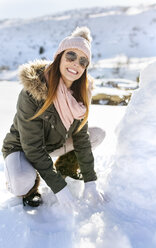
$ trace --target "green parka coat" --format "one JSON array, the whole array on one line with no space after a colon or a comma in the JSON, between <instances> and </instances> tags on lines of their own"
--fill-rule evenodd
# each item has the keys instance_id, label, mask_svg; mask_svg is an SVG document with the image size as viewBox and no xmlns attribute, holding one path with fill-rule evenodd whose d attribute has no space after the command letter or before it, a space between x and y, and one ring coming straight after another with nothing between
<instances>
[{"instance_id":1,"label":"green parka coat","mask_svg":"<svg viewBox=\"0 0 156 248\"><path fill-rule=\"evenodd\" d=\"M55 194L56 193L65 187L66 183L61 174L56 171L53 165L53 161L49 155L49 153L61 147L65 144L67 138L72 136L74 148L81 170L85 182L92 181L97 179L94 169L94 160L91 148L88 131L88 124L86 123L85 125L78 133L74 134L80 124L81 120L74 120L68 132L66 130L53 104L41 115L34 120L28 121L28 119L38 112L45 101L48 91L44 74L45 67L49 62L47 61L37 60L20 66L19 71L19 78L24 87L18 96L17 109L10 131L6 136L4 140L2 150L4 158L8 155L16 151L23 151L27 159L38 172L52 190Z\"/></svg>"}]
</instances>

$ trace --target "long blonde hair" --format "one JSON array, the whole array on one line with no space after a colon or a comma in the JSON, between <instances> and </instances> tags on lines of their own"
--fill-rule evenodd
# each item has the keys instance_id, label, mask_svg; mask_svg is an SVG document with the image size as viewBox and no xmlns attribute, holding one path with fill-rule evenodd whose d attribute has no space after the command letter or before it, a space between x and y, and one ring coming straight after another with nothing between
<instances>
[{"instance_id":1,"label":"long blonde hair","mask_svg":"<svg viewBox=\"0 0 156 248\"><path fill-rule=\"evenodd\" d=\"M62 53L58 54L56 58L51 65L49 65L47 69L45 69L44 73L47 74L48 74L48 93L47 98L40 110L32 117L29 119L32 120L36 118L42 114L52 103L53 105L54 98L56 97L58 85L59 85L59 82L61 75L59 67L60 67L60 61L64 51ZM76 133L80 131L83 127L87 121L89 112L89 107L88 88L87 70L86 68L84 72L82 75L78 80L74 81L71 87L72 92L73 90L73 95L78 102L82 102L86 108L86 112L83 120L77 130Z\"/></svg>"}]
</instances>

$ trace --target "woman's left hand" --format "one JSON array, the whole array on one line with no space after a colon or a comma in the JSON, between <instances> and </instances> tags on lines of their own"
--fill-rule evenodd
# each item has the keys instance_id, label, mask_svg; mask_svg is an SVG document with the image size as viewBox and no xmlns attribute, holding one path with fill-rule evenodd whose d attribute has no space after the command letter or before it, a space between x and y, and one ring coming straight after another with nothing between
<instances>
[{"instance_id":1,"label":"woman's left hand","mask_svg":"<svg viewBox=\"0 0 156 248\"><path fill-rule=\"evenodd\" d=\"M59 202L59 204L65 208L70 208L68 209L73 208L75 207L75 200L71 193L70 192L67 186L64 187L64 188L57 193L55 194Z\"/></svg>"}]
</instances>

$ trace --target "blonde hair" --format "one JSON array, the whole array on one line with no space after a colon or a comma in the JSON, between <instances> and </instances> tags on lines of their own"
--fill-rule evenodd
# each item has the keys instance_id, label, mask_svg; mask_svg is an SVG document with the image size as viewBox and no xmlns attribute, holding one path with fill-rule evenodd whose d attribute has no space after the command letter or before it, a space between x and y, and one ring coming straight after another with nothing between
<instances>
[{"instance_id":1,"label":"blonde hair","mask_svg":"<svg viewBox=\"0 0 156 248\"><path fill-rule=\"evenodd\" d=\"M28 120L32 120L36 118L42 114L52 103L53 105L54 98L56 97L58 85L59 85L59 81L61 76L60 69L59 70L60 62L61 58L64 51L62 53L58 54L56 58L51 65L49 65L47 69L44 70L45 74L48 74L48 93L47 98L40 110L32 117ZM76 133L80 131L86 123L88 118L89 110L89 105L88 90L88 86L87 71L86 68L84 72L82 75L78 80L74 81L71 87L72 92L73 90L73 95L78 102L82 102L86 108L86 112L83 120L80 125L76 131Z\"/></svg>"}]
</instances>

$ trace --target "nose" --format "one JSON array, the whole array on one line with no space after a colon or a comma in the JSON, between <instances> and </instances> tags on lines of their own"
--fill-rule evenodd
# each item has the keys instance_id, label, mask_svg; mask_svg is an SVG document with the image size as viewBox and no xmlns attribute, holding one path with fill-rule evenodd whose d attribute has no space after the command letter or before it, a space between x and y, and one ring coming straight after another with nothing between
<instances>
[{"instance_id":1,"label":"nose","mask_svg":"<svg viewBox=\"0 0 156 248\"><path fill-rule=\"evenodd\" d=\"M79 59L77 57L77 59L73 61L73 65L78 66L79 66Z\"/></svg>"}]
</instances>

